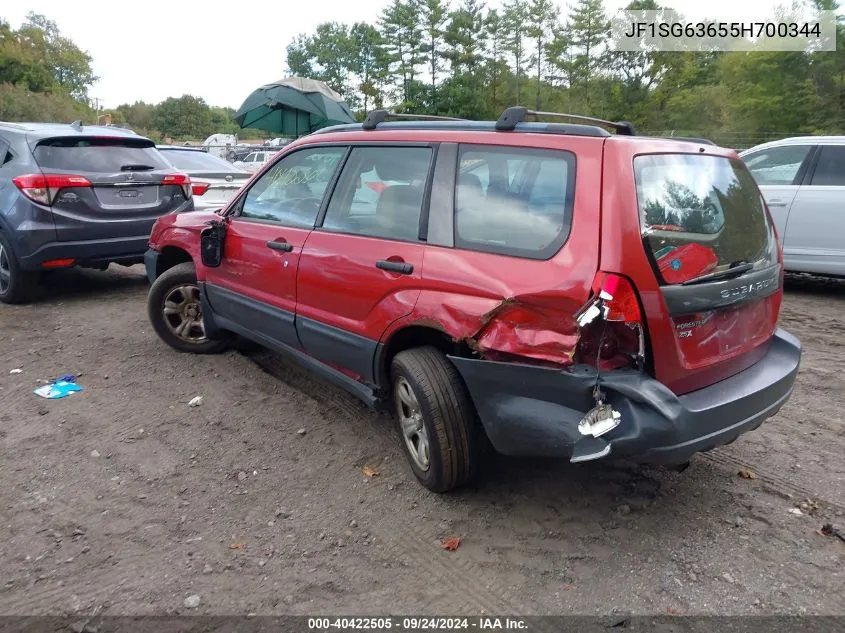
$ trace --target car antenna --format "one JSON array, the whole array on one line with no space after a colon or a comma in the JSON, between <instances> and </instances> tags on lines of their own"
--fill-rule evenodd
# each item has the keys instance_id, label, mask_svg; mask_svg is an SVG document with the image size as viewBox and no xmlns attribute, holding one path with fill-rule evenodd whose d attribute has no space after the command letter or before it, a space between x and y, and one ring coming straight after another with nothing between
<instances>
[{"instance_id":1,"label":"car antenna","mask_svg":"<svg viewBox=\"0 0 845 633\"><path fill-rule=\"evenodd\" d=\"M75 128L76 129L81 131L83 126L81 120L76 120L71 123L71 126Z\"/></svg>"}]
</instances>

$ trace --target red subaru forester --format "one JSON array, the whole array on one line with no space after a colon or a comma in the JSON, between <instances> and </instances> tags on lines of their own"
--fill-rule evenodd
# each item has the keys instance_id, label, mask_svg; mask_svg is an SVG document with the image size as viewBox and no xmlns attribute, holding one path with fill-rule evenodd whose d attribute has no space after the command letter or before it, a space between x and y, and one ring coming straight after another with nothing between
<instances>
[{"instance_id":1,"label":"red subaru forester","mask_svg":"<svg viewBox=\"0 0 845 633\"><path fill-rule=\"evenodd\" d=\"M176 213L161 218L153 229L146 264L151 281L148 314L159 337L179 351L220 352L236 334L287 355L373 405L393 408L413 473L428 489L445 492L468 481L476 471L486 444L507 455L564 457L576 462L612 457L669 465L686 464L694 453L729 443L776 413L792 392L801 357L800 341L777 327L784 269L775 229L757 185L735 153L698 138L682 140L636 136L631 125L514 108L507 109L498 121L413 120L375 111L363 123L320 130L289 145L220 212ZM525 116L585 119L590 124L525 122Z\"/></svg>"}]
</instances>

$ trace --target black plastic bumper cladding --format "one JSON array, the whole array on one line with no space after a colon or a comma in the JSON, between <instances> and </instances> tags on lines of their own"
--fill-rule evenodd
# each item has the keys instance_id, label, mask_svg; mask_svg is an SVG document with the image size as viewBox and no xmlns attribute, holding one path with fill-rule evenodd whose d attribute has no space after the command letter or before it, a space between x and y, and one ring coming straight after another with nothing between
<instances>
[{"instance_id":1,"label":"black plastic bumper cladding","mask_svg":"<svg viewBox=\"0 0 845 633\"><path fill-rule=\"evenodd\" d=\"M602 372L601 387L607 400L621 415L620 425L597 440L589 437L590 446L610 444L609 457L623 457L654 464L679 464L689 460L693 454L731 441L743 433L755 428L778 411L791 395L800 362L801 343L788 332L779 329L770 341L766 355L756 364L734 376L695 392L677 396L661 383L642 373L631 370ZM450 356L465 382L491 442L498 451L506 455L568 457L582 450L575 445L585 441L577 427L583 415L594 406L592 391L595 381L595 368L583 366L561 370L537 366L470 359Z\"/></svg>"}]
</instances>

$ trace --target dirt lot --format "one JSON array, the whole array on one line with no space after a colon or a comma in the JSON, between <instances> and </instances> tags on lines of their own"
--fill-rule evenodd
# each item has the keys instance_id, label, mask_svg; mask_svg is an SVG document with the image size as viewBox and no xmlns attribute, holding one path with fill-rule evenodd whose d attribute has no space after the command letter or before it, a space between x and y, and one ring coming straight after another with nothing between
<instances>
[{"instance_id":1,"label":"dirt lot","mask_svg":"<svg viewBox=\"0 0 845 633\"><path fill-rule=\"evenodd\" d=\"M414 482L388 417L370 413L351 397L264 352L201 357L177 354L161 344L149 328L144 307L147 286L140 269L58 273L37 305L0 308L0 446L0 614L296 613L559 614L733 614L778 613L845 614L845 542L817 533L825 522L845 528L845 440L842 413L845 396L845 285L808 281L790 283L781 322L805 343L803 366L794 398L776 418L730 446L699 457L684 474L617 463L574 466L559 462L501 459L479 488L447 496L430 495ZM79 375L84 392L49 402L31 393L42 381L67 373ZM441 550L439 540L449 535L463 538L456 552ZM200 596L198 609L184 607L186 597ZM361 474L365 464L380 473L369 480ZM200 394L204 403L192 409L186 403ZM808 499L802 516L788 511ZM752 480L737 476L745 468L757 475Z\"/></svg>"}]
</instances>

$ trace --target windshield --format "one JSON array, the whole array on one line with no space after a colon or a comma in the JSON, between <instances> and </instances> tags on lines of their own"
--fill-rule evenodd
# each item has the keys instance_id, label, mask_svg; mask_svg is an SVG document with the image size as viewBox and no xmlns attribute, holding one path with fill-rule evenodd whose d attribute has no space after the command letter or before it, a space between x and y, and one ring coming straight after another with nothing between
<instances>
[{"instance_id":1,"label":"windshield","mask_svg":"<svg viewBox=\"0 0 845 633\"><path fill-rule=\"evenodd\" d=\"M202 151L188 150L161 149L161 151L165 158L173 164L176 168L186 171L239 171L228 162L215 156Z\"/></svg>"},{"instance_id":2,"label":"windshield","mask_svg":"<svg viewBox=\"0 0 845 633\"><path fill-rule=\"evenodd\" d=\"M744 263L767 265L776 262L776 243L760 192L751 175L740 160L714 156L686 154L640 155L633 160L643 238L662 282L670 284L678 283Z\"/></svg>"}]
</instances>

